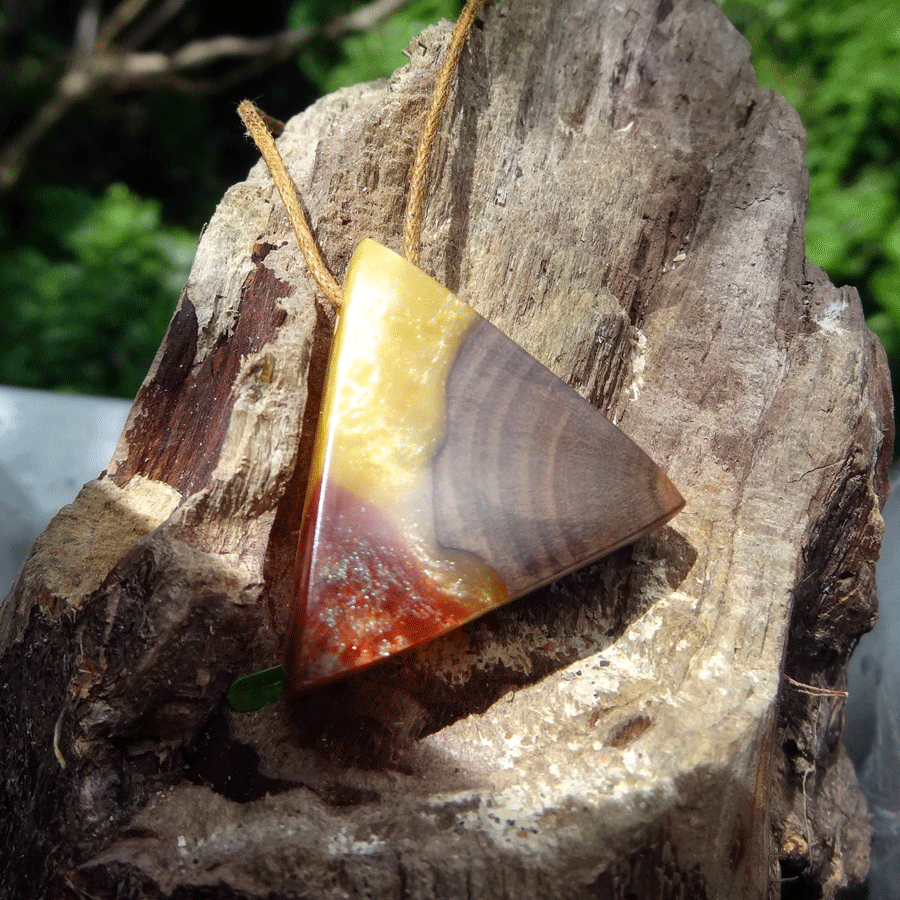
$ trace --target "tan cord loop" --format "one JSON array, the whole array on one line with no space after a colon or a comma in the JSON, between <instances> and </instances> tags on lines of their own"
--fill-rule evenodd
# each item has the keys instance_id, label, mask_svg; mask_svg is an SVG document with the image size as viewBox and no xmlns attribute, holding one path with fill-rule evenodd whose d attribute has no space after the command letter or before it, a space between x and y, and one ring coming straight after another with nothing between
<instances>
[{"instance_id":1,"label":"tan cord loop","mask_svg":"<svg viewBox=\"0 0 900 900\"><path fill-rule=\"evenodd\" d=\"M285 206L310 273L323 293L336 309L340 308L342 297L341 287L324 263L313 236L297 191L283 161L261 111L250 100L245 100L238 106L238 112L266 163Z\"/></svg>"},{"instance_id":2,"label":"tan cord loop","mask_svg":"<svg viewBox=\"0 0 900 900\"><path fill-rule=\"evenodd\" d=\"M430 156L462 50L476 16L485 0L468 0L458 19L437 77L413 164L404 222L403 256L412 264L418 265ZM342 289L325 264L317 246L296 189L273 139L273 133L280 136L284 124L266 115L248 99L238 106L238 112L267 165L287 211L309 271L323 293L337 310L341 307Z\"/></svg>"},{"instance_id":3,"label":"tan cord loop","mask_svg":"<svg viewBox=\"0 0 900 900\"><path fill-rule=\"evenodd\" d=\"M417 149L412 171L404 221L403 256L415 266L419 263L420 243L427 186L427 171L434 142L462 50L478 11L485 0L468 0L457 21L444 59L439 70L426 119Z\"/></svg>"}]
</instances>

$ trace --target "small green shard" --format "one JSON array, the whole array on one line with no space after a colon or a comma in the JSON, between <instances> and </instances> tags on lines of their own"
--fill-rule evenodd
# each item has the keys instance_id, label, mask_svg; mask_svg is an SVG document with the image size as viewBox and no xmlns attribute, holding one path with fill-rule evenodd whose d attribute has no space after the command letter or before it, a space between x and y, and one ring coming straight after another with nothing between
<instances>
[{"instance_id":1,"label":"small green shard","mask_svg":"<svg viewBox=\"0 0 900 900\"><path fill-rule=\"evenodd\" d=\"M280 699L284 691L285 671L282 665L278 665L267 669L238 678L232 683L227 695L228 702L235 711L246 712L257 710Z\"/></svg>"}]
</instances>

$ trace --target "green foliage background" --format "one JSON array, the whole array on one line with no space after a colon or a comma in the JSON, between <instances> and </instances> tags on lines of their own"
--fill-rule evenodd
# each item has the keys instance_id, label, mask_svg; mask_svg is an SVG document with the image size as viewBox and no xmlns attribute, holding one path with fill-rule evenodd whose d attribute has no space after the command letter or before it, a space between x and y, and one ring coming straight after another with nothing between
<instances>
[{"instance_id":1,"label":"green foliage background","mask_svg":"<svg viewBox=\"0 0 900 900\"><path fill-rule=\"evenodd\" d=\"M461 0L413 0L370 31L349 36L335 44L319 44L298 56L301 69L323 95L349 85L388 76L407 61L402 52L413 38L428 26L443 18L454 20L463 6ZM289 24L298 27L322 20L335 6L333 0L301 0L290 7Z\"/></svg>"},{"instance_id":2,"label":"green foliage background","mask_svg":"<svg viewBox=\"0 0 900 900\"><path fill-rule=\"evenodd\" d=\"M199 231L228 185L245 177L257 151L245 139L234 109L245 96L254 97L268 112L285 119L322 94L359 81L388 76L405 62L403 51L411 38L432 22L458 15L462 0L416 0L367 33L311 45L285 66L202 101L166 92L98 98L91 107L66 118L34 153L22 181L0 203L0 384L132 397L151 363L190 268ZM64 67L79 4L35 3L29 7L0 0L0 85L0 134L12 135L49 97ZM271 18L254 17L259 33L323 22L363 4L358 0L297 0L259 8ZM228 23L220 10L207 20L195 17L162 36L162 45L176 46L193 37L242 32L248 22Z\"/></svg>"},{"instance_id":3,"label":"green foliage background","mask_svg":"<svg viewBox=\"0 0 900 900\"><path fill-rule=\"evenodd\" d=\"M4 349L0 359L0 383L129 397L136 391L163 335L176 298L187 276L195 248L195 237L187 230L162 223L159 202L138 197L122 184L114 184L98 196L75 186L39 186L30 195L33 212L26 232L13 235L7 221L0 239L0 308L4 324Z\"/></svg>"},{"instance_id":4,"label":"green foliage background","mask_svg":"<svg viewBox=\"0 0 900 900\"><path fill-rule=\"evenodd\" d=\"M387 75L403 63L402 49L426 24L458 14L461 0L415 0L370 32L312 46L277 71L202 101L164 93L101 99L83 117L64 120L30 162L25 178L0 205L0 316L3 322L0 383L132 396L148 368L185 279L200 228L226 187L243 176L256 155L241 135L233 108L247 94L276 116L287 117L319 95L356 82ZM810 187L807 245L809 259L825 268L836 284L851 283L859 288L869 322L887 348L897 387L900 370L900 15L885 0L721 0L724 11L750 41L759 82L782 93L800 114L807 128ZM7 134L45 101L64 63L77 7L73 2L70 16L47 16L43 4L33 3L30 19L22 20L21 5L0 4L0 98L0 119ZM286 0L265 6L267 20L257 17L260 32L315 23L361 4L352 0ZM191 35L229 31L220 9L181 24ZM168 37L177 46L186 36L175 32ZM14 8L20 12L15 21L1 10Z\"/></svg>"},{"instance_id":5,"label":"green foliage background","mask_svg":"<svg viewBox=\"0 0 900 900\"><path fill-rule=\"evenodd\" d=\"M810 180L806 238L808 259L826 270L835 284L851 284L859 289L869 325L878 335L889 353L895 397L900 393L900 7L884 0L854 0L853 4L828 0L722 0L723 11L750 41L758 82L781 93L800 114L808 133L807 161Z\"/></svg>"}]
</instances>

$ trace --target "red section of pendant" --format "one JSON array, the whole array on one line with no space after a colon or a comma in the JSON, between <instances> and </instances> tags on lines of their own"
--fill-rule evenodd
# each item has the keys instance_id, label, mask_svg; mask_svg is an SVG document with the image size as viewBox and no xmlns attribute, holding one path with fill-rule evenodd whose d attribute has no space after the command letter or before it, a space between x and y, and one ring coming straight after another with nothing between
<instances>
[{"instance_id":1,"label":"red section of pendant","mask_svg":"<svg viewBox=\"0 0 900 900\"><path fill-rule=\"evenodd\" d=\"M473 614L424 574L397 530L381 512L336 483L318 484L311 498L298 551L298 601L291 631L288 671L293 691L304 691L429 640L466 622Z\"/></svg>"}]
</instances>

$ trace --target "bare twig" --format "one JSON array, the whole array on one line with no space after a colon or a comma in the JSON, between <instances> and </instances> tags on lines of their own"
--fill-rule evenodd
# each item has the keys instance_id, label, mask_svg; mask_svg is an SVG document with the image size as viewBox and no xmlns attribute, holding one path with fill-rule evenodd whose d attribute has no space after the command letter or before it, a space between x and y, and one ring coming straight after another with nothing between
<instances>
[{"instance_id":1,"label":"bare twig","mask_svg":"<svg viewBox=\"0 0 900 900\"><path fill-rule=\"evenodd\" d=\"M369 29L410 0L376 0L350 13L318 26L284 30L258 39L229 34L193 41L170 53L137 50L139 46L153 37L180 11L188 0L168 0L148 10L149 0L122 0L101 24L96 17L96 3L87 0L80 14L69 67L60 79L53 94L21 131L8 140L0 152L0 192L10 189L20 178L29 154L57 122L74 107L101 93L152 89L164 86L181 93L199 95L220 89L286 59L318 37L333 39L355 32ZM224 60L244 60L230 75L202 78L201 70Z\"/></svg>"},{"instance_id":2,"label":"bare twig","mask_svg":"<svg viewBox=\"0 0 900 900\"><path fill-rule=\"evenodd\" d=\"M77 57L84 57L89 53L95 44L99 25L99 0L87 0L79 12L76 23L75 35L73 41L73 55Z\"/></svg>"},{"instance_id":3,"label":"bare twig","mask_svg":"<svg viewBox=\"0 0 900 900\"><path fill-rule=\"evenodd\" d=\"M374 0L374 1L332 21L323 27L323 36L329 39L335 39L349 33L368 31L393 12L406 4L409 0Z\"/></svg>"},{"instance_id":4,"label":"bare twig","mask_svg":"<svg viewBox=\"0 0 900 900\"><path fill-rule=\"evenodd\" d=\"M147 43L181 12L181 11L191 0L167 0L152 7L144 17L129 30L126 39L119 41L120 46L126 46L130 49L135 49Z\"/></svg>"},{"instance_id":5,"label":"bare twig","mask_svg":"<svg viewBox=\"0 0 900 900\"><path fill-rule=\"evenodd\" d=\"M111 12L100 29L95 45L97 52L104 52L115 44L120 35L134 22L138 19L150 0L122 0Z\"/></svg>"}]
</instances>

